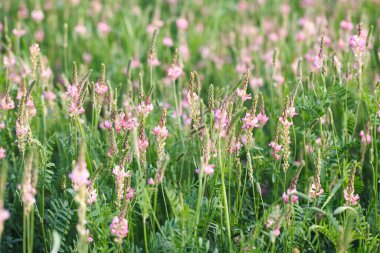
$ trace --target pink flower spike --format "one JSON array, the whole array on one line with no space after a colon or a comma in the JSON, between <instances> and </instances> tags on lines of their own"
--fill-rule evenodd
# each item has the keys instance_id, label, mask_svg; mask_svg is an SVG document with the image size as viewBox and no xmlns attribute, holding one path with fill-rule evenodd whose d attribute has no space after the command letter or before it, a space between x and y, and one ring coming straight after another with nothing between
<instances>
[{"instance_id":1,"label":"pink flower spike","mask_svg":"<svg viewBox=\"0 0 380 253\"><path fill-rule=\"evenodd\" d=\"M176 25L179 30L185 31L188 27L189 23L188 22L185 18L178 18L176 21Z\"/></svg>"},{"instance_id":2,"label":"pink flower spike","mask_svg":"<svg viewBox=\"0 0 380 253\"><path fill-rule=\"evenodd\" d=\"M208 175L209 175L213 174L215 165L211 165L213 164L209 165L206 165L204 168L204 172Z\"/></svg>"},{"instance_id":3,"label":"pink flower spike","mask_svg":"<svg viewBox=\"0 0 380 253\"><path fill-rule=\"evenodd\" d=\"M147 182L149 185L154 185L154 181L153 178L149 178Z\"/></svg>"},{"instance_id":4,"label":"pink flower spike","mask_svg":"<svg viewBox=\"0 0 380 253\"><path fill-rule=\"evenodd\" d=\"M6 150L2 147L0 147L0 159L4 159L6 156Z\"/></svg>"},{"instance_id":5,"label":"pink flower spike","mask_svg":"<svg viewBox=\"0 0 380 253\"><path fill-rule=\"evenodd\" d=\"M168 67L167 73L168 77L173 81L177 80L183 73L183 72L182 68L177 65L172 65L169 69Z\"/></svg>"},{"instance_id":6,"label":"pink flower spike","mask_svg":"<svg viewBox=\"0 0 380 253\"><path fill-rule=\"evenodd\" d=\"M122 217L115 216L113 219L111 225L110 223L111 234L115 236L116 236L115 241L117 242L121 242L124 237L126 237L129 231L128 226L128 220Z\"/></svg>"}]
</instances>

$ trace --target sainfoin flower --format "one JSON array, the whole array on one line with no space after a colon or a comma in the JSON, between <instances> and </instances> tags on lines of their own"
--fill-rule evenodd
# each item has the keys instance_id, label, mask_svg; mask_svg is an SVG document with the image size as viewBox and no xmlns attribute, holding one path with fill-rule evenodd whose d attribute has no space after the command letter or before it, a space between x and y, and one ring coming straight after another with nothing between
<instances>
[{"instance_id":1,"label":"sainfoin flower","mask_svg":"<svg viewBox=\"0 0 380 253\"><path fill-rule=\"evenodd\" d=\"M281 145L280 145L276 142L272 141L268 146L270 146L272 149L272 156L277 160L279 160L281 156L280 157L279 153L281 150Z\"/></svg>"},{"instance_id":2,"label":"sainfoin flower","mask_svg":"<svg viewBox=\"0 0 380 253\"><path fill-rule=\"evenodd\" d=\"M90 183L89 176L90 178L90 174L84 161L76 165L73 170L69 175L69 177L72 181L74 190L77 191L81 188L81 187L86 186Z\"/></svg>"},{"instance_id":3,"label":"sainfoin flower","mask_svg":"<svg viewBox=\"0 0 380 253\"><path fill-rule=\"evenodd\" d=\"M10 110L15 108L14 102L10 96L8 95L2 99L1 102L1 106L3 110Z\"/></svg>"},{"instance_id":4,"label":"sainfoin flower","mask_svg":"<svg viewBox=\"0 0 380 253\"><path fill-rule=\"evenodd\" d=\"M245 123L244 124L242 127L244 129L248 129L253 130L251 129L259 127L259 121L257 117L249 113L246 113L245 117L241 120Z\"/></svg>"},{"instance_id":5,"label":"sainfoin flower","mask_svg":"<svg viewBox=\"0 0 380 253\"><path fill-rule=\"evenodd\" d=\"M319 186L320 189L318 189L318 187L313 183L311 186L309 193L310 197L315 198L320 195L323 194L324 191L322 187Z\"/></svg>"},{"instance_id":6,"label":"sainfoin flower","mask_svg":"<svg viewBox=\"0 0 380 253\"><path fill-rule=\"evenodd\" d=\"M168 68L167 73L168 77L173 81L177 80L183 73L183 71L181 67L177 65L173 64L172 66Z\"/></svg>"},{"instance_id":7,"label":"sainfoin flower","mask_svg":"<svg viewBox=\"0 0 380 253\"><path fill-rule=\"evenodd\" d=\"M95 84L95 92L99 95L105 95L103 94L107 93L108 89L108 86L104 84L99 84L98 82L96 83Z\"/></svg>"},{"instance_id":8,"label":"sainfoin flower","mask_svg":"<svg viewBox=\"0 0 380 253\"><path fill-rule=\"evenodd\" d=\"M349 45L355 56L355 57L360 56L361 56L362 53L364 53L366 46L366 40L364 36L360 35L355 35L351 36L349 41Z\"/></svg>"},{"instance_id":9,"label":"sainfoin flower","mask_svg":"<svg viewBox=\"0 0 380 253\"><path fill-rule=\"evenodd\" d=\"M240 96L243 102L252 98L251 95L252 94L247 94L245 90L243 89L239 89L238 87L237 91L237 95Z\"/></svg>"},{"instance_id":10,"label":"sainfoin flower","mask_svg":"<svg viewBox=\"0 0 380 253\"><path fill-rule=\"evenodd\" d=\"M0 208L0 235L1 235L4 228L4 222L9 219L10 215L9 211L3 208Z\"/></svg>"},{"instance_id":11,"label":"sainfoin flower","mask_svg":"<svg viewBox=\"0 0 380 253\"><path fill-rule=\"evenodd\" d=\"M6 150L2 147L0 147L0 159L4 159L6 156Z\"/></svg>"},{"instance_id":12,"label":"sainfoin flower","mask_svg":"<svg viewBox=\"0 0 380 253\"><path fill-rule=\"evenodd\" d=\"M358 198L360 198L358 194L355 195L354 192L349 193L349 192L346 188L344 191L344 198L349 205L356 205L358 200L360 199Z\"/></svg>"},{"instance_id":13,"label":"sainfoin flower","mask_svg":"<svg viewBox=\"0 0 380 253\"><path fill-rule=\"evenodd\" d=\"M188 21L184 18L178 18L176 21L176 25L178 29L182 30L186 30L187 29L189 24L188 25Z\"/></svg>"},{"instance_id":14,"label":"sainfoin flower","mask_svg":"<svg viewBox=\"0 0 380 253\"><path fill-rule=\"evenodd\" d=\"M298 200L298 196L293 194L297 192L296 191L295 189L292 190L288 189L286 193L284 192L282 196L283 198L284 203L287 204L288 204L290 200L290 196L292 201L294 203L296 203Z\"/></svg>"},{"instance_id":15,"label":"sainfoin flower","mask_svg":"<svg viewBox=\"0 0 380 253\"><path fill-rule=\"evenodd\" d=\"M209 164L207 165L205 165L204 168L204 172L208 175L210 175L214 173L214 169L215 165Z\"/></svg>"},{"instance_id":16,"label":"sainfoin flower","mask_svg":"<svg viewBox=\"0 0 380 253\"><path fill-rule=\"evenodd\" d=\"M111 225L110 223L111 234L116 237L115 240L117 242L121 243L123 238L127 236L128 232L128 220L122 217L115 216L113 219Z\"/></svg>"},{"instance_id":17,"label":"sainfoin flower","mask_svg":"<svg viewBox=\"0 0 380 253\"><path fill-rule=\"evenodd\" d=\"M156 126L153 130L153 132L155 136L160 138L165 139L168 137L168 131L166 127L167 126Z\"/></svg>"},{"instance_id":18,"label":"sainfoin flower","mask_svg":"<svg viewBox=\"0 0 380 253\"><path fill-rule=\"evenodd\" d=\"M363 144L367 144L366 145L371 143L372 141L371 135L367 133L365 133L362 129L359 134L361 138L361 141Z\"/></svg>"}]
</instances>

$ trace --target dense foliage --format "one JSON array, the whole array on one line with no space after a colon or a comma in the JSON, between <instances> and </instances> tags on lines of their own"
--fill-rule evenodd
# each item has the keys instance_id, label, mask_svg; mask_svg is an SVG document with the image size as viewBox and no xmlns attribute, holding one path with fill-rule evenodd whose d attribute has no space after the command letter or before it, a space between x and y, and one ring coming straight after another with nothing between
<instances>
[{"instance_id":1,"label":"dense foliage","mask_svg":"<svg viewBox=\"0 0 380 253\"><path fill-rule=\"evenodd\" d=\"M380 0L298 1L260 0L256 1L160 0L0 0L0 170L0 252L339 252L380 252L379 162L380 158L380 51L379 46Z\"/></svg>"}]
</instances>

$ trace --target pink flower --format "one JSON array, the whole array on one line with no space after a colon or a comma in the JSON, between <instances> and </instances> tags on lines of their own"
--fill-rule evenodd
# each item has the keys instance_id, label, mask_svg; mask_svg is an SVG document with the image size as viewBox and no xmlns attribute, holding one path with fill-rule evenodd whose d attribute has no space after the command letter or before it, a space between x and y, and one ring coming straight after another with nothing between
<instances>
[{"instance_id":1,"label":"pink flower","mask_svg":"<svg viewBox=\"0 0 380 253\"><path fill-rule=\"evenodd\" d=\"M356 205L358 200L360 199L358 198L360 198L358 194L355 195L354 192L353 192L349 194L347 191L347 189L345 189L344 192L344 198L349 205Z\"/></svg>"},{"instance_id":2,"label":"pink flower","mask_svg":"<svg viewBox=\"0 0 380 253\"><path fill-rule=\"evenodd\" d=\"M138 145L140 152L143 151L145 151L147 148L149 144L149 142L145 139L139 139L138 141Z\"/></svg>"},{"instance_id":3,"label":"pink flower","mask_svg":"<svg viewBox=\"0 0 380 253\"><path fill-rule=\"evenodd\" d=\"M128 232L128 220L122 217L115 216L113 219L111 225L110 223L111 234L114 236L116 236L115 241L117 242L121 242L123 238L127 236Z\"/></svg>"},{"instance_id":4,"label":"pink flower","mask_svg":"<svg viewBox=\"0 0 380 253\"><path fill-rule=\"evenodd\" d=\"M168 77L170 77L172 81L174 81L180 77L183 73L183 72L182 68L177 65L175 65L173 64L169 69L168 67L167 73Z\"/></svg>"},{"instance_id":5,"label":"pink flower","mask_svg":"<svg viewBox=\"0 0 380 253\"><path fill-rule=\"evenodd\" d=\"M343 20L342 20L340 24L340 28L343 30L350 31L353 29L353 23L349 21Z\"/></svg>"},{"instance_id":6,"label":"pink flower","mask_svg":"<svg viewBox=\"0 0 380 253\"><path fill-rule=\"evenodd\" d=\"M271 233L274 237L278 237L280 234L280 230L281 229L277 228L273 230L272 229Z\"/></svg>"},{"instance_id":7,"label":"pink flower","mask_svg":"<svg viewBox=\"0 0 380 253\"><path fill-rule=\"evenodd\" d=\"M323 67L323 57L321 57L318 55L316 55L313 61L313 63L312 68L314 72L315 70L315 72L319 70Z\"/></svg>"},{"instance_id":8,"label":"pink flower","mask_svg":"<svg viewBox=\"0 0 380 253\"><path fill-rule=\"evenodd\" d=\"M248 129L253 130L251 129L255 128L259 127L259 123L258 118L253 115L249 114L251 113L246 113L245 117L241 120L245 123L244 124L242 127L244 129Z\"/></svg>"},{"instance_id":9,"label":"pink flower","mask_svg":"<svg viewBox=\"0 0 380 253\"><path fill-rule=\"evenodd\" d=\"M2 99L1 102L1 106L3 110L10 110L15 108L14 102L10 96L8 95Z\"/></svg>"},{"instance_id":10,"label":"pink flower","mask_svg":"<svg viewBox=\"0 0 380 253\"><path fill-rule=\"evenodd\" d=\"M89 176L90 178L90 173L88 172L87 167L85 163L80 163L76 165L73 170L69 175L69 177L72 181L74 190L77 191L82 187L83 187L89 184L90 183Z\"/></svg>"},{"instance_id":11,"label":"pink flower","mask_svg":"<svg viewBox=\"0 0 380 253\"><path fill-rule=\"evenodd\" d=\"M95 92L99 95L105 95L103 94L107 93L108 89L108 86L104 84L99 84L98 82L96 83L95 84Z\"/></svg>"},{"instance_id":12,"label":"pink flower","mask_svg":"<svg viewBox=\"0 0 380 253\"><path fill-rule=\"evenodd\" d=\"M137 112L140 114L144 114L146 116L153 110L153 106L150 102L150 100L148 97L146 100L141 102L137 107Z\"/></svg>"},{"instance_id":13,"label":"pink flower","mask_svg":"<svg viewBox=\"0 0 380 253\"><path fill-rule=\"evenodd\" d=\"M287 111L287 112L289 115L289 116L293 118L295 116L299 114L295 111L295 107L290 107Z\"/></svg>"},{"instance_id":14,"label":"pink flower","mask_svg":"<svg viewBox=\"0 0 380 253\"><path fill-rule=\"evenodd\" d=\"M310 189L309 196L313 198L314 198L322 194L323 194L324 191L322 187L321 186L319 191L317 191L317 188L315 184L313 183Z\"/></svg>"},{"instance_id":15,"label":"pink flower","mask_svg":"<svg viewBox=\"0 0 380 253\"><path fill-rule=\"evenodd\" d=\"M31 16L33 20L37 22L41 22L44 18L44 14L42 10L34 10L31 12Z\"/></svg>"},{"instance_id":16,"label":"pink flower","mask_svg":"<svg viewBox=\"0 0 380 253\"><path fill-rule=\"evenodd\" d=\"M278 160L282 157L279 154L279 153L281 150L281 145L280 145L277 143L273 141L267 146L270 146L272 149L272 156L277 160Z\"/></svg>"},{"instance_id":17,"label":"pink flower","mask_svg":"<svg viewBox=\"0 0 380 253\"><path fill-rule=\"evenodd\" d=\"M286 118L280 117L279 119L280 123L284 126L289 127L293 125L293 122L290 121Z\"/></svg>"},{"instance_id":18,"label":"pink flower","mask_svg":"<svg viewBox=\"0 0 380 253\"><path fill-rule=\"evenodd\" d=\"M206 165L204 168L204 172L208 175L209 175L213 174L215 165L211 165L213 164L209 165Z\"/></svg>"},{"instance_id":19,"label":"pink flower","mask_svg":"<svg viewBox=\"0 0 380 253\"><path fill-rule=\"evenodd\" d=\"M17 29L13 29L12 31L14 35L18 38L19 38L25 35L26 33L26 31L21 28Z\"/></svg>"},{"instance_id":20,"label":"pink flower","mask_svg":"<svg viewBox=\"0 0 380 253\"><path fill-rule=\"evenodd\" d=\"M0 159L4 159L6 156L6 150L2 147L0 147Z\"/></svg>"},{"instance_id":21,"label":"pink flower","mask_svg":"<svg viewBox=\"0 0 380 253\"><path fill-rule=\"evenodd\" d=\"M154 185L154 181L153 178L149 178L147 182L149 185Z\"/></svg>"},{"instance_id":22,"label":"pink flower","mask_svg":"<svg viewBox=\"0 0 380 253\"><path fill-rule=\"evenodd\" d=\"M256 117L259 122L261 126L265 125L269 119L265 113L260 112Z\"/></svg>"},{"instance_id":23,"label":"pink flower","mask_svg":"<svg viewBox=\"0 0 380 253\"><path fill-rule=\"evenodd\" d=\"M292 202L295 203L298 201L298 196L293 193L296 193L296 190L294 189L292 190L288 189L286 194L285 191L282 196L283 198L284 203L287 204L289 203L290 197L291 195L292 199Z\"/></svg>"},{"instance_id":24,"label":"pink flower","mask_svg":"<svg viewBox=\"0 0 380 253\"><path fill-rule=\"evenodd\" d=\"M104 35L107 35L111 30L110 26L104 21L102 21L97 24L97 28L100 33L100 34Z\"/></svg>"},{"instance_id":25,"label":"pink flower","mask_svg":"<svg viewBox=\"0 0 380 253\"><path fill-rule=\"evenodd\" d=\"M253 77L250 82L250 86L251 88L262 87L264 83L263 79L261 78L257 78Z\"/></svg>"},{"instance_id":26,"label":"pink flower","mask_svg":"<svg viewBox=\"0 0 380 253\"><path fill-rule=\"evenodd\" d=\"M366 39L362 36L355 35L350 37L349 44L351 49L355 55L355 56L359 56L365 51L366 45Z\"/></svg>"},{"instance_id":27,"label":"pink flower","mask_svg":"<svg viewBox=\"0 0 380 253\"><path fill-rule=\"evenodd\" d=\"M54 101L56 98L56 96L53 92L49 91L44 91L43 93L43 97L48 101Z\"/></svg>"},{"instance_id":28,"label":"pink flower","mask_svg":"<svg viewBox=\"0 0 380 253\"><path fill-rule=\"evenodd\" d=\"M238 87L237 91L237 95L240 96L243 102L252 98L251 95L252 94L246 94L246 91L242 89L239 89Z\"/></svg>"},{"instance_id":29,"label":"pink flower","mask_svg":"<svg viewBox=\"0 0 380 253\"><path fill-rule=\"evenodd\" d=\"M165 37L164 37L163 41L163 45L167 46L168 47L172 47L174 44L173 40L169 37L167 36Z\"/></svg>"},{"instance_id":30,"label":"pink flower","mask_svg":"<svg viewBox=\"0 0 380 253\"><path fill-rule=\"evenodd\" d=\"M124 115L120 121L122 129L125 130L131 131L135 129L138 125L138 123L137 119L133 117L129 117L128 115Z\"/></svg>"},{"instance_id":31,"label":"pink flower","mask_svg":"<svg viewBox=\"0 0 380 253\"><path fill-rule=\"evenodd\" d=\"M97 190L95 189L91 190L93 191L88 191L87 195L88 194L87 204L90 205L94 203L95 201L96 203L97 197Z\"/></svg>"},{"instance_id":32,"label":"pink flower","mask_svg":"<svg viewBox=\"0 0 380 253\"><path fill-rule=\"evenodd\" d=\"M183 31L184 31L188 28L188 24L189 25L187 20L183 18L179 18L176 20L176 24L177 28Z\"/></svg>"},{"instance_id":33,"label":"pink flower","mask_svg":"<svg viewBox=\"0 0 380 253\"><path fill-rule=\"evenodd\" d=\"M87 33L87 29L85 25L82 23L80 23L76 25L74 29L75 33L79 34L79 35L83 36Z\"/></svg>"},{"instance_id":34,"label":"pink flower","mask_svg":"<svg viewBox=\"0 0 380 253\"><path fill-rule=\"evenodd\" d=\"M0 235L2 234L4 227L4 222L9 219L10 215L9 211L3 208L0 208Z\"/></svg>"},{"instance_id":35,"label":"pink flower","mask_svg":"<svg viewBox=\"0 0 380 253\"><path fill-rule=\"evenodd\" d=\"M126 194L126 200L130 200L133 199L135 193L135 189L133 188L129 188Z\"/></svg>"},{"instance_id":36,"label":"pink flower","mask_svg":"<svg viewBox=\"0 0 380 253\"><path fill-rule=\"evenodd\" d=\"M367 133L365 133L362 129L359 134L361 138L361 142L366 145L371 143L372 142L371 135Z\"/></svg>"},{"instance_id":37,"label":"pink flower","mask_svg":"<svg viewBox=\"0 0 380 253\"><path fill-rule=\"evenodd\" d=\"M156 126L153 130L153 132L156 137L161 137L159 138L166 139L168 136L168 131L166 127L167 126Z\"/></svg>"},{"instance_id":38,"label":"pink flower","mask_svg":"<svg viewBox=\"0 0 380 253\"><path fill-rule=\"evenodd\" d=\"M148 58L148 65L151 66L158 66L160 65L160 61L156 58L158 57L154 57L153 59Z\"/></svg>"}]
</instances>

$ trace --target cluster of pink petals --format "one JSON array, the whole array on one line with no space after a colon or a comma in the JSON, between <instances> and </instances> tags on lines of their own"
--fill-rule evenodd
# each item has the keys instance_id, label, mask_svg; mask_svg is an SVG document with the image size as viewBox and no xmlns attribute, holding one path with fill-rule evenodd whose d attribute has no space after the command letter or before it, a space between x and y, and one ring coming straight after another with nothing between
<instances>
[{"instance_id":1,"label":"cluster of pink petals","mask_svg":"<svg viewBox=\"0 0 380 253\"><path fill-rule=\"evenodd\" d=\"M21 187L20 185L19 188L21 190L22 194L22 201L26 209L28 210L36 203L35 196L37 192L35 188L33 186L31 180L31 178L27 178Z\"/></svg>"},{"instance_id":2,"label":"cluster of pink petals","mask_svg":"<svg viewBox=\"0 0 380 253\"><path fill-rule=\"evenodd\" d=\"M167 36L165 37L164 37L163 41L163 45L167 46L168 47L172 47L174 44L173 40L169 37Z\"/></svg>"},{"instance_id":3,"label":"cluster of pink petals","mask_svg":"<svg viewBox=\"0 0 380 253\"><path fill-rule=\"evenodd\" d=\"M252 130L254 128L260 127L259 126L259 121L257 117L256 116L249 113L246 113L245 117L243 118L242 119L243 123L244 123L242 127L243 129L247 129Z\"/></svg>"},{"instance_id":4,"label":"cluster of pink petals","mask_svg":"<svg viewBox=\"0 0 380 253\"><path fill-rule=\"evenodd\" d=\"M179 30L183 30L184 31L188 28L189 24L187 20L184 18L178 18L176 21L176 25Z\"/></svg>"},{"instance_id":5,"label":"cluster of pink petals","mask_svg":"<svg viewBox=\"0 0 380 253\"><path fill-rule=\"evenodd\" d=\"M141 137L138 141L138 145L140 152L145 151L146 151L147 147L148 149L149 144L148 140L144 139L141 139Z\"/></svg>"},{"instance_id":6,"label":"cluster of pink petals","mask_svg":"<svg viewBox=\"0 0 380 253\"><path fill-rule=\"evenodd\" d=\"M97 198L97 191L96 189L92 189L90 192L88 189L87 195L88 193L87 204L89 205L94 204L92 203L96 202Z\"/></svg>"},{"instance_id":7,"label":"cluster of pink petals","mask_svg":"<svg viewBox=\"0 0 380 253\"><path fill-rule=\"evenodd\" d=\"M210 175L214 173L214 171L215 165L211 164L208 164L204 166L204 172L208 175Z\"/></svg>"},{"instance_id":8,"label":"cluster of pink petals","mask_svg":"<svg viewBox=\"0 0 380 253\"><path fill-rule=\"evenodd\" d=\"M115 241L120 242L121 242L123 238L127 236L128 232L128 220L124 218L116 216L113 219L111 225L110 223L111 234L114 236L116 236Z\"/></svg>"},{"instance_id":9,"label":"cluster of pink petals","mask_svg":"<svg viewBox=\"0 0 380 253\"><path fill-rule=\"evenodd\" d=\"M1 228L3 225L5 221L9 219L10 215L9 211L3 208L1 209L0 210L0 235L1 233Z\"/></svg>"},{"instance_id":10,"label":"cluster of pink petals","mask_svg":"<svg viewBox=\"0 0 380 253\"><path fill-rule=\"evenodd\" d=\"M168 68L167 72L167 76L173 81L177 80L183 73L183 69L179 66L174 64L172 66Z\"/></svg>"},{"instance_id":11,"label":"cluster of pink petals","mask_svg":"<svg viewBox=\"0 0 380 253\"><path fill-rule=\"evenodd\" d=\"M130 173L129 172L125 172L125 169L120 167L120 166L117 165L112 171L112 174L114 174L116 178L116 179L118 182L123 181L125 177L129 177L130 175Z\"/></svg>"},{"instance_id":12,"label":"cluster of pink petals","mask_svg":"<svg viewBox=\"0 0 380 253\"><path fill-rule=\"evenodd\" d=\"M140 114L142 114L146 116L153 110L153 105L151 104L149 99L145 99L147 100L141 102L137 107L137 112Z\"/></svg>"},{"instance_id":13,"label":"cluster of pink petals","mask_svg":"<svg viewBox=\"0 0 380 253\"><path fill-rule=\"evenodd\" d=\"M366 38L365 40L364 36L354 35L352 36L351 36L349 41L349 45L355 56L361 56L361 54L365 51L366 45Z\"/></svg>"},{"instance_id":14,"label":"cluster of pink petals","mask_svg":"<svg viewBox=\"0 0 380 253\"><path fill-rule=\"evenodd\" d=\"M340 24L340 28L343 30L350 31L353 29L353 23L349 21L345 20L342 20Z\"/></svg>"},{"instance_id":15,"label":"cluster of pink petals","mask_svg":"<svg viewBox=\"0 0 380 253\"><path fill-rule=\"evenodd\" d=\"M282 196L283 198L284 203L287 204L288 204L290 200L290 196L292 201L294 203L296 203L298 200L298 196L293 193L296 193L296 190L294 189L292 190L288 189L286 193L284 192Z\"/></svg>"},{"instance_id":16,"label":"cluster of pink petals","mask_svg":"<svg viewBox=\"0 0 380 253\"><path fill-rule=\"evenodd\" d=\"M110 26L104 21L102 21L97 24L97 28L100 34L103 35L107 35L111 30Z\"/></svg>"},{"instance_id":17,"label":"cluster of pink petals","mask_svg":"<svg viewBox=\"0 0 380 253\"><path fill-rule=\"evenodd\" d=\"M314 72L315 70L315 72L319 70L323 67L323 61L324 61L323 57L322 57L318 55L316 55L313 61L313 63L312 68Z\"/></svg>"},{"instance_id":18,"label":"cluster of pink petals","mask_svg":"<svg viewBox=\"0 0 380 253\"><path fill-rule=\"evenodd\" d=\"M127 131L131 131L135 129L138 125L138 121L137 118L130 116L132 115L122 113L122 114L118 115L120 116L116 119L115 124L115 129L118 134L121 130ZM106 125L105 126L107 129Z\"/></svg>"},{"instance_id":19,"label":"cluster of pink petals","mask_svg":"<svg viewBox=\"0 0 380 253\"><path fill-rule=\"evenodd\" d=\"M14 102L10 96L8 96L4 97L1 101L1 108L4 110L10 110L15 108L15 106Z\"/></svg>"},{"instance_id":20,"label":"cluster of pink petals","mask_svg":"<svg viewBox=\"0 0 380 253\"><path fill-rule=\"evenodd\" d=\"M149 178L147 182L149 185L154 185L154 181L153 178Z\"/></svg>"},{"instance_id":21,"label":"cluster of pink petals","mask_svg":"<svg viewBox=\"0 0 380 253\"><path fill-rule=\"evenodd\" d=\"M315 198L321 195L321 193L322 195L324 191L322 187L321 187L319 191L317 191L317 188L315 184L313 183L311 186L309 193L309 196L313 198Z\"/></svg>"},{"instance_id":22,"label":"cluster of pink petals","mask_svg":"<svg viewBox=\"0 0 380 253\"><path fill-rule=\"evenodd\" d=\"M44 18L44 14L42 10L34 10L31 12L31 16L33 20L37 22L41 22Z\"/></svg>"},{"instance_id":23,"label":"cluster of pink petals","mask_svg":"<svg viewBox=\"0 0 380 253\"><path fill-rule=\"evenodd\" d=\"M164 140L168 137L168 131L166 127L167 126L156 126L153 130L153 132L155 136Z\"/></svg>"},{"instance_id":24,"label":"cluster of pink petals","mask_svg":"<svg viewBox=\"0 0 380 253\"><path fill-rule=\"evenodd\" d=\"M251 95L252 94L247 94L245 90L243 89L239 89L238 87L237 91L237 95L240 96L243 102L252 98Z\"/></svg>"},{"instance_id":25,"label":"cluster of pink petals","mask_svg":"<svg viewBox=\"0 0 380 253\"><path fill-rule=\"evenodd\" d=\"M12 31L14 35L18 38L19 38L25 35L26 33L26 31L24 29L20 28L16 29L13 29Z\"/></svg>"},{"instance_id":26,"label":"cluster of pink petals","mask_svg":"<svg viewBox=\"0 0 380 253\"><path fill-rule=\"evenodd\" d=\"M127 191L125 198L126 200L130 200L133 199L135 193L135 189L133 188L129 188Z\"/></svg>"},{"instance_id":27,"label":"cluster of pink petals","mask_svg":"<svg viewBox=\"0 0 380 253\"><path fill-rule=\"evenodd\" d=\"M226 132L228 124L228 116L226 110L215 109L215 129L220 130L220 137L224 137L226 136Z\"/></svg>"},{"instance_id":28,"label":"cluster of pink petals","mask_svg":"<svg viewBox=\"0 0 380 253\"><path fill-rule=\"evenodd\" d=\"M96 83L95 84L95 92L99 95L105 95L103 94L107 93L108 89L108 86L104 84L99 84L98 82Z\"/></svg>"},{"instance_id":29,"label":"cluster of pink petals","mask_svg":"<svg viewBox=\"0 0 380 253\"><path fill-rule=\"evenodd\" d=\"M358 198L360 198L358 194L355 195L354 192L353 192L349 194L347 191L347 189L345 189L344 192L344 198L349 205L356 205L358 200L360 199Z\"/></svg>"},{"instance_id":30,"label":"cluster of pink petals","mask_svg":"<svg viewBox=\"0 0 380 253\"><path fill-rule=\"evenodd\" d=\"M6 150L2 147L0 147L0 159L4 159L6 156Z\"/></svg>"},{"instance_id":31,"label":"cluster of pink petals","mask_svg":"<svg viewBox=\"0 0 380 253\"><path fill-rule=\"evenodd\" d=\"M69 177L72 181L74 190L77 191L82 187L86 186L90 183L89 176L90 178L90 174L85 163L81 164L77 164L74 168L73 170L69 175Z\"/></svg>"},{"instance_id":32,"label":"cluster of pink petals","mask_svg":"<svg viewBox=\"0 0 380 253\"><path fill-rule=\"evenodd\" d=\"M279 160L281 156L280 156L279 152L281 151L281 145L280 145L277 143L273 141L271 142L270 142L268 146L270 146L272 149L272 156L277 160Z\"/></svg>"},{"instance_id":33,"label":"cluster of pink petals","mask_svg":"<svg viewBox=\"0 0 380 253\"><path fill-rule=\"evenodd\" d=\"M50 91L44 91L43 93L43 97L48 101L53 101L57 98L56 97L55 93L54 93Z\"/></svg>"},{"instance_id":34,"label":"cluster of pink petals","mask_svg":"<svg viewBox=\"0 0 380 253\"><path fill-rule=\"evenodd\" d=\"M265 113L260 112L256 117L257 118L260 125L263 126L266 124L269 119Z\"/></svg>"},{"instance_id":35,"label":"cluster of pink petals","mask_svg":"<svg viewBox=\"0 0 380 253\"><path fill-rule=\"evenodd\" d=\"M361 138L361 142L366 145L370 144L372 141L371 135L369 133L365 133L362 129L359 134Z\"/></svg>"},{"instance_id":36,"label":"cluster of pink petals","mask_svg":"<svg viewBox=\"0 0 380 253\"><path fill-rule=\"evenodd\" d=\"M279 119L280 123L284 126L289 127L293 125L293 122L288 120L287 118L280 117Z\"/></svg>"}]
</instances>

